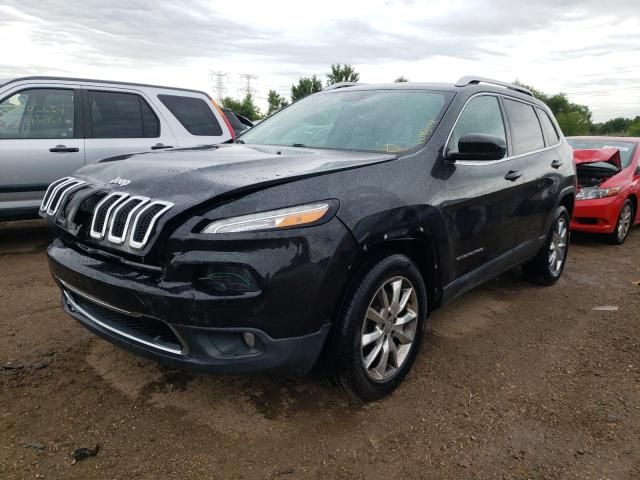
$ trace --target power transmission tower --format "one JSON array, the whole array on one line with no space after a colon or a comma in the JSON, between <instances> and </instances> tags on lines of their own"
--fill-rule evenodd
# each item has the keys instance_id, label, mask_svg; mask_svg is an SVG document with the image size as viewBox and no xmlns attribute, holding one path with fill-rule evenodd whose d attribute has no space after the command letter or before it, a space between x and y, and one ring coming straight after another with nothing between
<instances>
[{"instance_id":1,"label":"power transmission tower","mask_svg":"<svg viewBox=\"0 0 640 480\"><path fill-rule=\"evenodd\" d=\"M239 76L243 81L244 85L239 91L244 93L244 96L251 94L252 96L257 90L250 85L253 80L257 80L258 76L250 74L240 74Z\"/></svg>"},{"instance_id":2,"label":"power transmission tower","mask_svg":"<svg viewBox=\"0 0 640 480\"><path fill-rule=\"evenodd\" d=\"M227 90L225 86L224 87L224 82L228 74L220 71L209 71L209 78L213 88L217 94L217 99L218 103L222 103L222 101Z\"/></svg>"}]
</instances>

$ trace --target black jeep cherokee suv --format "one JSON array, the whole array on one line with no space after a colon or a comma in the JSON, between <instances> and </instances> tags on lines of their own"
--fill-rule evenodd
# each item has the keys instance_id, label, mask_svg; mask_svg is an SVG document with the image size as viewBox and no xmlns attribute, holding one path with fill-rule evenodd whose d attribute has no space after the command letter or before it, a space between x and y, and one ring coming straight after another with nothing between
<instances>
[{"instance_id":1,"label":"black jeep cherokee suv","mask_svg":"<svg viewBox=\"0 0 640 480\"><path fill-rule=\"evenodd\" d=\"M548 286L560 277L566 259L576 180L570 149L548 108L519 86L467 76L455 84L338 85L301 100L256 126L232 144L110 158L51 184L40 209L53 225L56 237L48 250L51 272L61 288L64 308L84 326L119 346L168 364L222 372L274 372L298 375L308 372L319 360L338 385L364 401L379 398L393 390L407 374L419 349L428 312L475 286L519 264L527 277Z\"/></svg>"}]
</instances>

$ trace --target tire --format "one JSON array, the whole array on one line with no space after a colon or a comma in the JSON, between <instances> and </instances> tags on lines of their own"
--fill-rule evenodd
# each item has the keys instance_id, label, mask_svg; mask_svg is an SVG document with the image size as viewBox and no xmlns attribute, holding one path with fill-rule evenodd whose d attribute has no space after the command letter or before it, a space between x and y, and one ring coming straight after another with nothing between
<instances>
[{"instance_id":1,"label":"tire","mask_svg":"<svg viewBox=\"0 0 640 480\"><path fill-rule=\"evenodd\" d=\"M557 282L561 275L565 266L568 253L570 236L569 225L570 227L570 217L568 211L565 206L561 206L556 209L550 231L544 244L536 256L530 261L523 266L523 272L528 280L544 286L550 286ZM552 256L555 251L555 257Z\"/></svg>"},{"instance_id":2,"label":"tire","mask_svg":"<svg viewBox=\"0 0 640 480\"><path fill-rule=\"evenodd\" d=\"M626 240L633 225L634 217L635 219L633 205L629 199L626 199L622 207L614 230L607 238L608 242L614 245L622 245Z\"/></svg>"},{"instance_id":3,"label":"tire","mask_svg":"<svg viewBox=\"0 0 640 480\"><path fill-rule=\"evenodd\" d=\"M377 400L389 394L400 384L411 368L420 347L427 310L427 297L425 285L420 272L408 257L398 254L374 257L361 268L348 289L329 341L325 363L325 374L354 400L362 402ZM389 306L385 308L385 295ZM383 366L385 358L387 363Z\"/></svg>"}]
</instances>

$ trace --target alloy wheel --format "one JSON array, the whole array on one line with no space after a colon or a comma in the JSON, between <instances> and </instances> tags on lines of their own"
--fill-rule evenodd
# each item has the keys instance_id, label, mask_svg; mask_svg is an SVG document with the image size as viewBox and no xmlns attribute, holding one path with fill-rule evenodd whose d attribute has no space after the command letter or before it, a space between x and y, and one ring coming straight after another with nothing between
<instances>
[{"instance_id":1,"label":"alloy wheel","mask_svg":"<svg viewBox=\"0 0 640 480\"><path fill-rule=\"evenodd\" d=\"M418 325L418 302L414 285L406 278L399 275L386 281L378 290L371 300L362 326L361 339L361 359L366 375L372 380L380 382L387 381L397 373L408 357L413 345Z\"/></svg>"},{"instance_id":2,"label":"alloy wheel","mask_svg":"<svg viewBox=\"0 0 640 480\"><path fill-rule=\"evenodd\" d=\"M629 231L632 221L632 216L633 210L630 204L626 203L623 208L618 221L617 230L617 235L619 240L622 241L625 239Z\"/></svg>"},{"instance_id":3,"label":"alloy wheel","mask_svg":"<svg viewBox=\"0 0 640 480\"><path fill-rule=\"evenodd\" d=\"M567 220L563 217L559 217L555 223L549 247L548 263L550 271L554 276L558 276L562 269L566 254L568 239L568 229Z\"/></svg>"}]
</instances>

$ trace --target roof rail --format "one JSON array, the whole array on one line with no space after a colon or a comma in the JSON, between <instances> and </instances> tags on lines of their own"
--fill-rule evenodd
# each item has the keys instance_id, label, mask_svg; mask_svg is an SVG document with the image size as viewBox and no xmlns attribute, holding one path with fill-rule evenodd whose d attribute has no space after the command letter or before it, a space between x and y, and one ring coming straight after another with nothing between
<instances>
[{"instance_id":1,"label":"roof rail","mask_svg":"<svg viewBox=\"0 0 640 480\"><path fill-rule=\"evenodd\" d=\"M356 82L350 82L344 81L346 82L339 82L328 86L324 88L323 87L323 91L342 88L354 86L359 84Z\"/></svg>"},{"instance_id":2,"label":"roof rail","mask_svg":"<svg viewBox=\"0 0 640 480\"><path fill-rule=\"evenodd\" d=\"M512 83L504 82L483 77L473 76L464 76L456 82L455 86L460 87L469 86L467 85L484 83L504 87L527 95L534 96L530 90L525 87L520 86Z\"/></svg>"}]
</instances>

